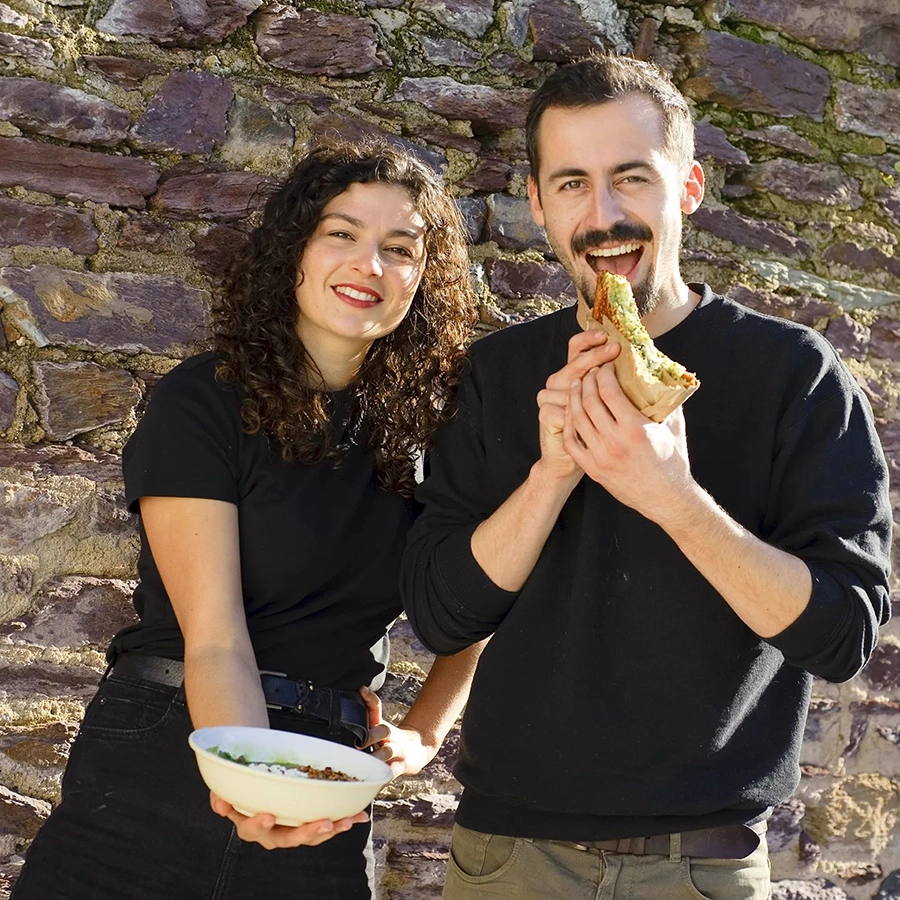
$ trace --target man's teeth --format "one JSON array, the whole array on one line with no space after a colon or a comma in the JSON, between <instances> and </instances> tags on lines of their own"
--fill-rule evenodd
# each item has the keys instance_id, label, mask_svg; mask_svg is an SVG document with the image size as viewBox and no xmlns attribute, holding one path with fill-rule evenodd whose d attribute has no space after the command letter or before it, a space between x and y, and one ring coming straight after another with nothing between
<instances>
[{"instance_id":1,"label":"man's teeth","mask_svg":"<svg viewBox=\"0 0 900 900\"><path fill-rule=\"evenodd\" d=\"M375 303L381 299L379 296L371 293L359 291L346 286L340 286L339 290L344 294L358 300Z\"/></svg>"},{"instance_id":2,"label":"man's teeth","mask_svg":"<svg viewBox=\"0 0 900 900\"><path fill-rule=\"evenodd\" d=\"M592 250L588 252L588 256L603 257L612 257L627 254L639 250L641 246L639 243L633 243L629 244L624 244L617 247Z\"/></svg>"}]
</instances>

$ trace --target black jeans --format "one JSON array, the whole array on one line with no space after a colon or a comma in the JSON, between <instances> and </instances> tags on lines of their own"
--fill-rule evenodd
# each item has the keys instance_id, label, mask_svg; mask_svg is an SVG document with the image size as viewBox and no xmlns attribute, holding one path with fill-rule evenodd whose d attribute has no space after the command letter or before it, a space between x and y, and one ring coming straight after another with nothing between
<instances>
[{"instance_id":1,"label":"black jeans","mask_svg":"<svg viewBox=\"0 0 900 900\"><path fill-rule=\"evenodd\" d=\"M230 822L210 811L208 792L186 740L192 729L182 690L146 682L114 677L105 679L88 707L63 779L62 799L29 848L21 875L11 897L18 900L259 900L370 900L373 863L370 825L359 825L317 847L270 850L239 840ZM271 727L323 736L315 726L287 713L272 713Z\"/></svg>"}]
</instances>

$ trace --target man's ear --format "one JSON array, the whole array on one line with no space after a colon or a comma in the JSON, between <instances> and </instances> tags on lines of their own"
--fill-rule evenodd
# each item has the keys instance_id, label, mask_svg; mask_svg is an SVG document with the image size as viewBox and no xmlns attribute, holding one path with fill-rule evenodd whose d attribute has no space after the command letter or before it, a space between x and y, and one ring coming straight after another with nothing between
<instances>
[{"instance_id":1,"label":"man's ear","mask_svg":"<svg viewBox=\"0 0 900 900\"><path fill-rule=\"evenodd\" d=\"M682 188L681 207L682 212L686 215L692 214L700 205L704 196L705 176L701 165L694 159L689 169Z\"/></svg>"},{"instance_id":2,"label":"man's ear","mask_svg":"<svg viewBox=\"0 0 900 900\"><path fill-rule=\"evenodd\" d=\"M539 188L531 175L529 175L527 181L527 186L528 196L532 218L537 225L543 227L544 225L544 216L539 193Z\"/></svg>"}]
</instances>

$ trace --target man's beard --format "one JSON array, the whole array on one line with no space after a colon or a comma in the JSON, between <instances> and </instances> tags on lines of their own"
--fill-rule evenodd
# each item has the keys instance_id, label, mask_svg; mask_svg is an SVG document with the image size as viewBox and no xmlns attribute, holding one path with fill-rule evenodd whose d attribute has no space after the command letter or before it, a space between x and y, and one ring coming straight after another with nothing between
<instances>
[{"instance_id":1,"label":"man's beard","mask_svg":"<svg viewBox=\"0 0 900 900\"><path fill-rule=\"evenodd\" d=\"M580 271L575 271L574 260L585 255L588 250L599 247L606 243L625 243L636 241L646 245L654 239L652 233L647 227L628 222L621 222L606 230L590 230L574 236L571 242L571 257L561 252L555 241L550 240L551 246L557 257L570 274L580 295L590 308L592 306L594 286ZM638 311L642 317L651 312L660 302L660 291L654 280L655 269L652 267L639 282L631 285Z\"/></svg>"}]
</instances>

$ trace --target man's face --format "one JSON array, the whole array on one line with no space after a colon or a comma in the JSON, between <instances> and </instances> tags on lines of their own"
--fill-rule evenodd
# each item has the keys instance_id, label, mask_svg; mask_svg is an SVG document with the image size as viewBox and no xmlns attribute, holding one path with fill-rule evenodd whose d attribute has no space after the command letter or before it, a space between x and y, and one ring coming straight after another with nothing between
<instances>
[{"instance_id":1,"label":"man's face","mask_svg":"<svg viewBox=\"0 0 900 900\"><path fill-rule=\"evenodd\" d=\"M691 214L702 201L703 173L696 161L686 170L671 159L664 148L662 116L653 101L637 93L616 100L581 108L551 107L544 112L538 129L539 186L529 179L529 197L534 220L545 228L550 245L574 281L582 301L591 307L599 271L606 270L628 278L642 316L676 296L676 285L680 282L679 259L683 213Z\"/></svg>"}]
</instances>

